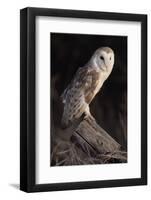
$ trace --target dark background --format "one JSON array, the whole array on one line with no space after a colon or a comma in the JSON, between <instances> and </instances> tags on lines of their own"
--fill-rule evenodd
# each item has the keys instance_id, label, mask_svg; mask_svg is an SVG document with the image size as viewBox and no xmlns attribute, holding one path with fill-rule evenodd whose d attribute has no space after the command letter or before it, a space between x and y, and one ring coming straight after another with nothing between
<instances>
[{"instance_id":1,"label":"dark background","mask_svg":"<svg viewBox=\"0 0 151 200\"><path fill-rule=\"evenodd\" d=\"M100 126L106 130L115 140L121 144L123 149L126 150L127 148L127 36L111 36L95 35L75 34L71 34L51 33L51 99L51 130L51 140L52 144L56 135L63 138L63 132L60 131L60 121L62 113L62 105L60 101L60 96L64 90L70 82L74 75L76 71L79 67L83 67L88 61L91 57L95 50L100 47L105 46L112 48L115 54L115 62L112 73L110 75L99 92L90 105L90 109L92 114L95 118Z\"/></svg>"}]
</instances>

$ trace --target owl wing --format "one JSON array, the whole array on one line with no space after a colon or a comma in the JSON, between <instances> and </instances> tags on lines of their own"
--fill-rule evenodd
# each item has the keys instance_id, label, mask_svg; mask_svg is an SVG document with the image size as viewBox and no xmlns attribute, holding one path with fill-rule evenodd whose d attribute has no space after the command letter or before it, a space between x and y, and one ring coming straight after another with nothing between
<instances>
[{"instance_id":1,"label":"owl wing","mask_svg":"<svg viewBox=\"0 0 151 200\"><path fill-rule=\"evenodd\" d=\"M88 104L87 103L85 97L89 94L91 90L90 89L92 85L93 81L93 76L91 72L90 74L90 70L89 67L82 67L84 68L79 68L70 84L68 86L65 90L61 96L62 97L62 101L64 104L64 109L62 117L62 123L61 121L62 127L68 127L70 123L74 121L76 119L80 118L81 116L84 112Z\"/></svg>"}]
</instances>

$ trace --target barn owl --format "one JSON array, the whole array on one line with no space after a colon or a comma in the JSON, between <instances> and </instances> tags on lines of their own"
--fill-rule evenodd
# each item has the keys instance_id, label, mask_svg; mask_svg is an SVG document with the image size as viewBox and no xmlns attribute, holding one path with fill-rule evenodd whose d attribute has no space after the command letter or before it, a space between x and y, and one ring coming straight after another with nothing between
<instances>
[{"instance_id":1,"label":"barn owl","mask_svg":"<svg viewBox=\"0 0 151 200\"><path fill-rule=\"evenodd\" d=\"M114 53L112 49L108 47L100 47L102 48L97 49L92 56L88 62L84 67L80 67L75 74L74 78L65 90L61 96L62 101L64 105L63 113L61 123L62 127L65 128L69 127L73 122L75 120L79 118L85 113L85 117L90 115L90 112L89 105L97 93L98 93L102 86L105 80L107 79L111 72L113 68L114 62Z\"/></svg>"}]
</instances>

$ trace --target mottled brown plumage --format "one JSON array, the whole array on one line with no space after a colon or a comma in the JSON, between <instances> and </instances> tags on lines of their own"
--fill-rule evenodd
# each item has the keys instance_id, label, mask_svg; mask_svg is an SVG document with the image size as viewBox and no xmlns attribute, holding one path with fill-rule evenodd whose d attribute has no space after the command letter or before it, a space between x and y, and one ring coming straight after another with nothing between
<instances>
[{"instance_id":1,"label":"mottled brown plumage","mask_svg":"<svg viewBox=\"0 0 151 200\"><path fill-rule=\"evenodd\" d=\"M68 86L63 93L61 97L64 104L64 109L62 117L62 122L61 122L63 127L67 127L76 119L80 118L83 113L84 113L88 116L90 114L89 109L89 105L102 86L104 82L107 78L111 72L113 67L114 61L114 55L113 50L108 47L103 47L98 49L97 49L93 55L90 60L84 67L80 68L79 68L70 84Z\"/></svg>"}]
</instances>

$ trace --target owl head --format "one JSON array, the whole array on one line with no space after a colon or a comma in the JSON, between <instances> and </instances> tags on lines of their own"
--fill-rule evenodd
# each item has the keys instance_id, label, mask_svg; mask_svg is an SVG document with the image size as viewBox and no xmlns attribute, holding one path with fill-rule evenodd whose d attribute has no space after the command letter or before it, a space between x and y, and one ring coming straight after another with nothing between
<instances>
[{"instance_id":1,"label":"owl head","mask_svg":"<svg viewBox=\"0 0 151 200\"><path fill-rule=\"evenodd\" d=\"M112 49L108 47L102 47L98 49L97 49L93 55L91 59L91 63L100 69L105 72L111 72L114 64L114 53Z\"/></svg>"}]
</instances>

